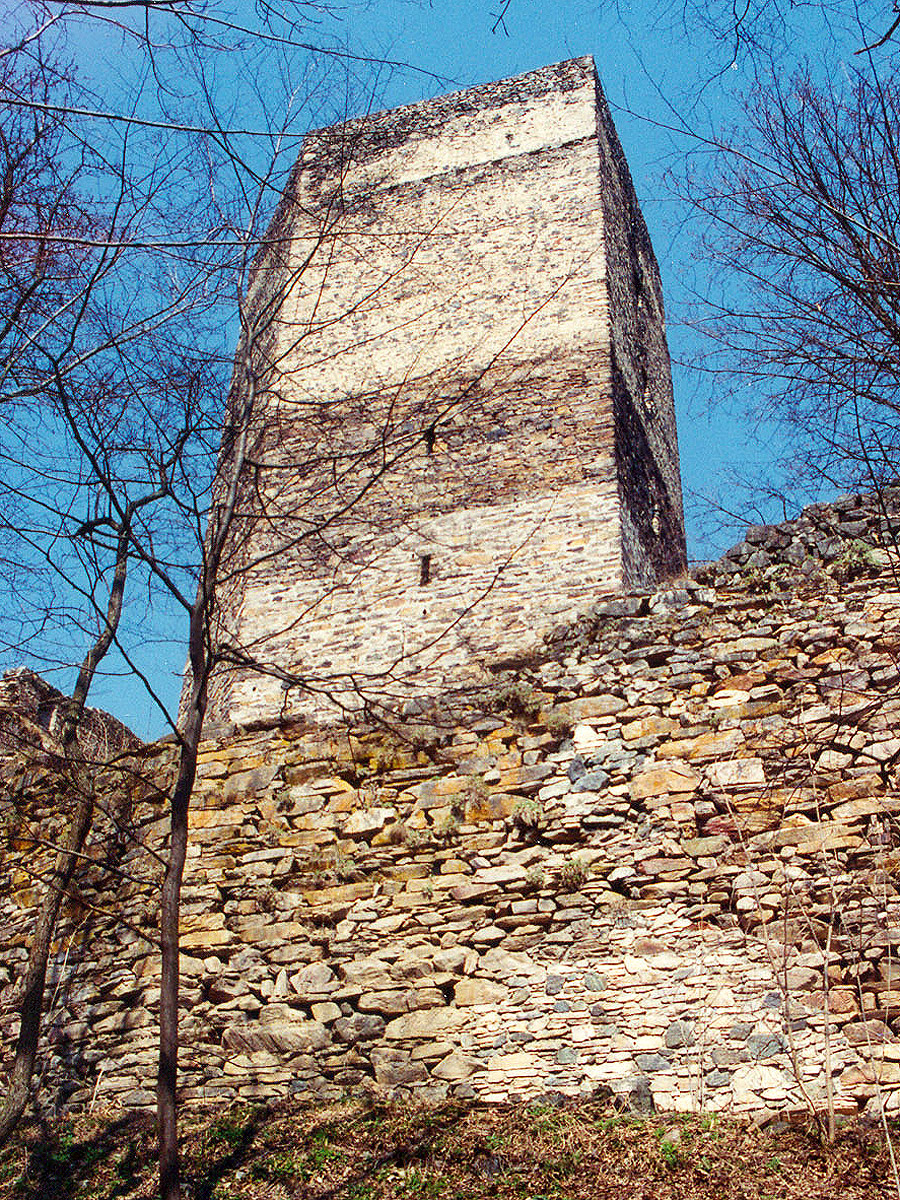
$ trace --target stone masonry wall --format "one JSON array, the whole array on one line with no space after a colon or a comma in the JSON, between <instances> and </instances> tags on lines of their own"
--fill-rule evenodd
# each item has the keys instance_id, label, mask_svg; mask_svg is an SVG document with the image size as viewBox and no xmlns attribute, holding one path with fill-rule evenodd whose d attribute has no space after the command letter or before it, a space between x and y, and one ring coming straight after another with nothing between
<instances>
[{"instance_id":1,"label":"stone masonry wall","mask_svg":"<svg viewBox=\"0 0 900 1200\"><path fill-rule=\"evenodd\" d=\"M6 760L16 760L29 751L42 751L58 754L62 748L59 736L63 710L69 698L29 668L20 667L6 672L0 680L0 765ZM133 749L141 744L139 739L117 719L101 710L88 707L84 710L78 723L76 747L80 756L88 761L104 761L126 749Z\"/></svg>"},{"instance_id":2,"label":"stone masonry wall","mask_svg":"<svg viewBox=\"0 0 900 1200\"><path fill-rule=\"evenodd\" d=\"M857 497L829 509L851 533L827 569L805 570L805 560L761 586L755 566L715 590L688 579L661 593L604 599L573 629L558 629L535 660L497 677L493 688L397 729L318 730L297 724L248 731L203 748L184 894L183 1099L247 1099L372 1087L492 1099L609 1089L639 1106L765 1113L824 1105L830 1081L839 1113L897 1111L900 1104L900 737L900 595L888 548L854 549L856 539L879 525ZM150 747L118 789L131 798L101 830L57 946L43 1093L46 1103L150 1105L158 989L155 919L166 820L152 787L171 771L172 747ZM48 821L59 820L52 776L24 764L7 815L9 838L0 881L0 1025L7 1048ZM777 540L770 529L754 532L750 546Z\"/></svg>"},{"instance_id":3,"label":"stone masonry wall","mask_svg":"<svg viewBox=\"0 0 900 1200\"><path fill-rule=\"evenodd\" d=\"M649 588L684 569L685 557L682 504L677 437L661 283L649 236L631 184L630 174L604 97L597 87L597 135L600 148L601 194L603 201L609 296L614 438L620 499L623 576L632 589Z\"/></svg>"},{"instance_id":4,"label":"stone masonry wall","mask_svg":"<svg viewBox=\"0 0 900 1200\"><path fill-rule=\"evenodd\" d=\"M749 588L775 590L805 577L816 580L825 568L834 578L843 579L863 575L885 557L893 569L900 544L900 486L887 486L875 498L846 493L833 502L807 506L798 518L778 524L749 526L744 537L719 560L701 567L695 574L702 581L724 583L739 577Z\"/></svg>"},{"instance_id":5,"label":"stone masonry wall","mask_svg":"<svg viewBox=\"0 0 900 1200\"><path fill-rule=\"evenodd\" d=\"M254 360L258 428L253 460L266 465L251 480L235 540L235 578L222 595L225 639L277 668L268 676L237 669L219 675L210 694L213 718L240 723L282 715L333 715L335 698L356 709L364 699L434 693L469 669L474 679L502 649L528 649L549 626L572 617L600 591L650 585L686 565L671 384L658 272L620 147L589 58L311 134L257 270L254 305L263 328L241 350Z\"/></svg>"}]
</instances>

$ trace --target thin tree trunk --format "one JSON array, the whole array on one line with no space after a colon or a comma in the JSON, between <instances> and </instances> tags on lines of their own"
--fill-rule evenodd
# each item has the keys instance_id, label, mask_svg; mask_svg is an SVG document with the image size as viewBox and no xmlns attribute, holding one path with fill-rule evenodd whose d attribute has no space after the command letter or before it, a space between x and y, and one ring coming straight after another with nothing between
<instances>
[{"instance_id":1,"label":"thin tree trunk","mask_svg":"<svg viewBox=\"0 0 900 1200\"><path fill-rule=\"evenodd\" d=\"M191 656L194 686L182 736L178 772L171 803L170 855L162 890L160 925L161 959L160 1032L157 1094L160 1200L181 1200L181 1192L177 1102L179 970L180 898L188 839L188 813L196 772L198 750L207 703L205 665L202 660L203 634L198 607L192 615Z\"/></svg>"},{"instance_id":2,"label":"thin tree trunk","mask_svg":"<svg viewBox=\"0 0 900 1200\"><path fill-rule=\"evenodd\" d=\"M67 781L78 799L64 846L57 855L34 931L25 978L15 1059L0 1112L0 1148L4 1145L24 1114L29 1100L40 1036L44 994L49 956L61 905L71 883L92 823L94 802L93 781L75 753L78 724L97 668L112 643L120 618L127 571L129 530L126 523L119 533L115 570L103 630L83 660L72 697L63 705L60 732Z\"/></svg>"},{"instance_id":3,"label":"thin tree trunk","mask_svg":"<svg viewBox=\"0 0 900 1200\"><path fill-rule=\"evenodd\" d=\"M5 1143L21 1119L29 1100L40 1034L44 992L49 955L60 908L79 861L79 855L91 826L93 811L93 794L86 788L79 797L76 810L69 828L66 844L57 856L37 921L29 953L28 967L25 978L15 1060L6 1087L6 1095L0 1113L0 1147Z\"/></svg>"}]
</instances>

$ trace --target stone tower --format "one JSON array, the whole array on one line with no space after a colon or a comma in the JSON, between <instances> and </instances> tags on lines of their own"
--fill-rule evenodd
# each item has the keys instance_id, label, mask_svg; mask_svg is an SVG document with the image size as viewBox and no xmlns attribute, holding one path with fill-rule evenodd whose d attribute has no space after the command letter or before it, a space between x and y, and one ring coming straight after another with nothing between
<instances>
[{"instance_id":1,"label":"stone tower","mask_svg":"<svg viewBox=\"0 0 900 1200\"><path fill-rule=\"evenodd\" d=\"M210 717L240 723L290 712L324 715L372 696L390 702L455 686L503 656L527 651L545 631L583 609L600 593L644 588L685 568L685 549L675 421L658 270L628 170L590 57L310 133L255 267L234 395L245 394L241 364L250 364L255 389L253 464L222 595L223 634L269 673L234 667L214 677Z\"/></svg>"}]
</instances>

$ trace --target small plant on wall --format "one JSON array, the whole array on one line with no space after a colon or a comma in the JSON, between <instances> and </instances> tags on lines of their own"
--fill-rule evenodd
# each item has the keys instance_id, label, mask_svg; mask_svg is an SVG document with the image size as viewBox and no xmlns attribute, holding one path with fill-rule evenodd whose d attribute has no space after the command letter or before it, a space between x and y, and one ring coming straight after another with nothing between
<instances>
[{"instance_id":1,"label":"small plant on wall","mask_svg":"<svg viewBox=\"0 0 900 1200\"><path fill-rule=\"evenodd\" d=\"M458 818L451 812L442 817L436 825L434 829L434 833L437 838L442 841L447 842L457 839L459 835L460 824Z\"/></svg>"},{"instance_id":2,"label":"small plant on wall","mask_svg":"<svg viewBox=\"0 0 900 1200\"><path fill-rule=\"evenodd\" d=\"M548 733L553 737L557 739L562 740L570 736L572 731L573 725L572 718L562 709L555 709L546 718L544 723Z\"/></svg>"},{"instance_id":3,"label":"small plant on wall","mask_svg":"<svg viewBox=\"0 0 900 1200\"><path fill-rule=\"evenodd\" d=\"M582 859L572 858L564 863L560 869L558 880L562 890L567 891L577 890L585 884L590 876L590 869L588 863Z\"/></svg>"},{"instance_id":4,"label":"small plant on wall","mask_svg":"<svg viewBox=\"0 0 900 1200\"><path fill-rule=\"evenodd\" d=\"M542 802L538 798L530 797L518 801L513 812L513 820L518 829L524 833L537 833L546 823L546 816Z\"/></svg>"},{"instance_id":5,"label":"small plant on wall","mask_svg":"<svg viewBox=\"0 0 900 1200\"><path fill-rule=\"evenodd\" d=\"M535 864L528 869L525 876L525 890L530 892L539 891L545 887L547 881L546 874L541 866Z\"/></svg>"},{"instance_id":6,"label":"small plant on wall","mask_svg":"<svg viewBox=\"0 0 900 1200\"><path fill-rule=\"evenodd\" d=\"M488 786L480 775L469 776L460 798L464 805L476 805L485 803L490 798L490 790Z\"/></svg>"},{"instance_id":7,"label":"small plant on wall","mask_svg":"<svg viewBox=\"0 0 900 1200\"><path fill-rule=\"evenodd\" d=\"M501 683L490 693L489 700L492 710L499 713L505 713L511 716L534 720L540 712L542 701L542 696L524 681L518 680Z\"/></svg>"}]
</instances>

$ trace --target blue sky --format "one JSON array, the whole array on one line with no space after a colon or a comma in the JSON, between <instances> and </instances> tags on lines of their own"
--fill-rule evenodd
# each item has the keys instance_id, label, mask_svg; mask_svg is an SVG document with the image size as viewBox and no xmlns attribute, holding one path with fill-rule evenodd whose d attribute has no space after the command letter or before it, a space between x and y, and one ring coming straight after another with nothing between
<instances>
[{"instance_id":1,"label":"blue sky","mask_svg":"<svg viewBox=\"0 0 900 1200\"><path fill-rule=\"evenodd\" d=\"M670 178L680 175L699 145L680 125L701 134L741 124L743 99L753 83L743 57L732 63L731 47L715 40L679 7L651 2L628 6L561 0L549 4L510 0L501 28L492 28L503 0L432 0L377 0L340 9L340 25L326 16L311 37L332 36L353 52L407 64L375 70L354 66L352 83L334 88L314 124L374 107L386 108L519 73L571 57L592 54L613 112L661 267L673 357L683 481L688 502L689 553L694 559L714 556L735 540L734 531L709 534L703 522L703 497L725 498L731 506L739 504L728 473L736 466L766 476L781 447L777 434L753 420L753 394L740 403L726 402L714 383L685 364L697 354L699 342L687 323L694 296L728 284L712 275L698 252L696 216L674 193ZM113 30L99 31L93 23L71 32L71 52L92 78L100 99L118 105L131 89L137 67ZM816 71L839 73L861 39L852 31L844 37L824 22L819 4L798 4L788 9L798 24L784 51L783 68L807 55ZM99 680L91 701L116 713L145 738L165 731L137 681L125 678ZM176 639L167 637L164 618L159 642L145 648L143 661L169 702L176 698L184 652ZM239 93L230 60L223 55L216 65L223 88ZM137 111L152 111L153 87L147 86ZM252 20L251 0L235 0L235 10Z\"/></svg>"}]
</instances>

